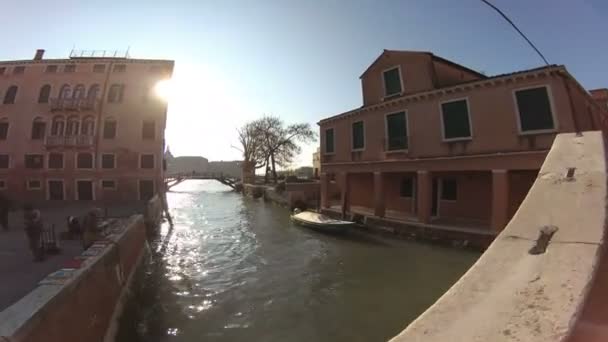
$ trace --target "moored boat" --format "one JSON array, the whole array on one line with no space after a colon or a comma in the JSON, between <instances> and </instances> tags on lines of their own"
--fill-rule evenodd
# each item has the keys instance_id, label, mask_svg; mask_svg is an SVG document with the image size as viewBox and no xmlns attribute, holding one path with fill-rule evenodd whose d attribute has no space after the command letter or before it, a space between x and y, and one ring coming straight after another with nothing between
<instances>
[{"instance_id":1,"label":"moored boat","mask_svg":"<svg viewBox=\"0 0 608 342\"><path fill-rule=\"evenodd\" d=\"M319 213L308 211L300 212L294 211L294 213L291 217L292 221L297 224L302 226L324 232L331 233L340 233L344 232L353 226L354 222L349 221L345 221L333 219L325 215Z\"/></svg>"}]
</instances>

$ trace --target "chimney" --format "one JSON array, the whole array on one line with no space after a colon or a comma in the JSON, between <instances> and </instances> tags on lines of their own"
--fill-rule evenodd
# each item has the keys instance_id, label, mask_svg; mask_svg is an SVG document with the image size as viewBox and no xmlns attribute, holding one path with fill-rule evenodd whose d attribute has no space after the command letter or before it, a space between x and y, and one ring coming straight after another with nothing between
<instances>
[{"instance_id":1,"label":"chimney","mask_svg":"<svg viewBox=\"0 0 608 342\"><path fill-rule=\"evenodd\" d=\"M42 60L45 50L43 49L37 49L34 57L34 60Z\"/></svg>"}]
</instances>

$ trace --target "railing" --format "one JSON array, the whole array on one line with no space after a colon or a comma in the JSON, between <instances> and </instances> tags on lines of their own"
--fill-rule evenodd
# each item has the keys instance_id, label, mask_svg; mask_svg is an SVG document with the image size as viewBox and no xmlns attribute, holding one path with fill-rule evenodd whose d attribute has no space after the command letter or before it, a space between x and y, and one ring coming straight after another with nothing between
<instances>
[{"instance_id":1,"label":"railing","mask_svg":"<svg viewBox=\"0 0 608 342\"><path fill-rule=\"evenodd\" d=\"M129 50L77 50L73 49L70 53L69 57L72 58L129 58Z\"/></svg>"},{"instance_id":2,"label":"railing","mask_svg":"<svg viewBox=\"0 0 608 342\"><path fill-rule=\"evenodd\" d=\"M54 111L60 110L73 111L92 111L97 109L99 104L100 100L96 99L78 98L54 98L50 100L51 110Z\"/></svg>"},{"instance_id":3,"label":"railing","mask_svg":"<svg viewBox=\"0 0 608 342\"><path fill-rule=\"evenodd\" d=\"M48 136L45 141L45 145L51 147L67 146L82 147L89 147L93 145L94 141L94 136L88 135L77 135L73 136Z\"/></svg>"}]
</instances>

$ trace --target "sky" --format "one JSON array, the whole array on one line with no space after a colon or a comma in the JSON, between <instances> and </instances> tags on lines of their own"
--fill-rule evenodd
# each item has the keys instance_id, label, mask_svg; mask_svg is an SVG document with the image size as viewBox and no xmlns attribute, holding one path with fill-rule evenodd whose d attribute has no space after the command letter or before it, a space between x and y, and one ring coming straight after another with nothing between
<instances>
[{"instance_id":1,"label":"sky","mask_svg":"<svg viewBox=\"0 0 608 342\"><path fill-rule=\"evenodd\" d=\"M170 1L140 0L117 1L113 0L56 0L52 2L25 0L15 1L3 0L3 46L0 50L0 60L31 59L36 48L46 49L45 58L65 58L71 49L122 50L129 48L132 58L170 59L175 61L166 132L167 143L174 155L200 155L212 160L240 160L240 152L232 147L238 145L235 130L247 121L268 114L279 116L287 123L307 122L318 132L318 120L361 106L362 102L359 76L384 49L417 50L429 51L489 75L542 66L543 62L516 32L493 10L479 0L238 0L174 0ZM491 0L519 26L552 64L564 64L586 89L608 87L608 0ZM311 165L316 144L307 144L293 166Z\"/></svg>"}]
</instances>

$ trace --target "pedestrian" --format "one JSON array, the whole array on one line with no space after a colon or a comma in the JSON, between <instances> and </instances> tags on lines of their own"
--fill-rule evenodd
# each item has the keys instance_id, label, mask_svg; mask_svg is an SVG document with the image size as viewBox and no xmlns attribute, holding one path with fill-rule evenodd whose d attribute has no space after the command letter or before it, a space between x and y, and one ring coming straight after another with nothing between
<instances>
[{"instance_id":1,"label":"pedestrian","mask_svg":"<svg viewBox=\"0 0 608 342\"><path fill-rule=\"evenodd\" d=\"M41 219L41 215L39 210L33 208L32 204L25 204L23 208L24 212L25 230L29 245L29 247L33 255L34 261L40 262L44 260L44 252L41 239L43 224Z\"/></svg>"},{"instance_id":2,"label":"pedestrian","mask_svg":"<svg viewBox=\"0 0 608 342\"><path fill-rule=\"evenodd\" d=\"M9 212L11 208L11 201L6 197L2 194L0 194L0 226L1 224L4 231L8 231L9 227L8 222Z\"/></svg>"}]
</instances>

